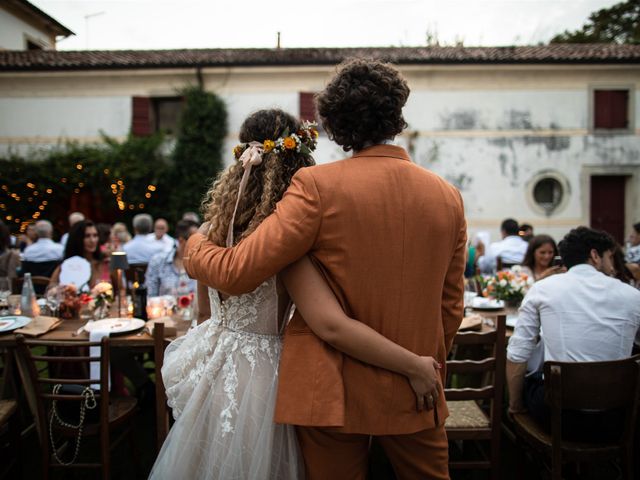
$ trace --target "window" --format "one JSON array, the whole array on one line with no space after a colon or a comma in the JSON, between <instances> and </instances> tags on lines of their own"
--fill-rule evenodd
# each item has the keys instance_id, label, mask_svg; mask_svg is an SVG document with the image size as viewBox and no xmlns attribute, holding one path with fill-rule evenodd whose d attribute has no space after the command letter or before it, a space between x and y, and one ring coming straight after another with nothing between
<instances>
[{"instance_id":1,"label":"window","mask_svg":"<svg viewBox=\"0 0 640 480\"><path fill-rule=\"evenodd\" d=\"M309 92L299 92L299 116L300 120L305 121L316 121L317 115L313 98L315 93Z\"/></svg>"},{"instance_id":2,"label":"window","mask_svg":"<svg viewBox=\"0 0 640 480\"><path fill-rule=\"evenodd\" d=\"M570 190L568 182L564 176L558 172L546 170L540 173L532 178L528 183L528 192L529 202L534 211L549 217L561 210L567 203Z\"/></svg>"},{"instance_id":3,"label":"window","mask_svg":"<svg viewBox=\"0 0 640 480\"><path fill-rule=\"evenodd\" d=\"M182 97L156 97L152 99L155 131L162 131L170 135L176 135L178 126L183 107L184 102Z\"/></svg>"},{"instance_id":4,"label":"window","mask_svg":"<svg viewBox=\"0 0 640 480\"><path fill-rule=\"evenodd\" d=\"M561 202L563 194L563 190L562 186L558 180L554 178L544 178L536 183L534 187L533 194L535 202L546 211L550 212L556 209Z\"/></svg>"},{"instance_id":5,"label":"window","mask_svg":"<svg viewBox=\"0 0 640 480\"><path fill-rule=\"evenodd\" d=\"M631 91L627 88L597 88L593 90L593 129L597 130L612 131L610 130L627 131L632 128L630 104L631 104Z\"/></svg>"},{"instance_id":6,"label":"window","mask_svg":"<svg viewBox=\"0 0 640 480\"><path fill-rule=\"evenodd\" d=\"M27 39L26 42L26 49L29 50L43 50L43 46L40 44L31 40Z\"/></svg>"},{"instance_id":7,"label":"window","mask_svg":"<svg viewBox=\"0 0 640 480\"><path fill-rule=\"evenodd\" d=\"M183 97L133 97L132 102L132 133L136 136L147 136L159 131L163 131L169 135L175 135L177 130L184 103Z\"/></svg>"}]
</instances>

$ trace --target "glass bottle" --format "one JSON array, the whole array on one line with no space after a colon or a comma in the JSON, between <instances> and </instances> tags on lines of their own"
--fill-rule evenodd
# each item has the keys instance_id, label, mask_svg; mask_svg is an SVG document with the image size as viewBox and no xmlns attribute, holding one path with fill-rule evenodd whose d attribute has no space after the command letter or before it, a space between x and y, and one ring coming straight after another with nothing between
<instances>
[{"instance_id":1,"label":"glass bottle","mask_svg":"<svg viewBox=\"0 0 640 480\"><path fill-rule=\"evenodd\" d=\"M24 277L21 295L21 304L20 302L21 315L29 317L36 317L39 313L39 308L36 302L36 296L31 277L31 274L27 272Z\"/></svg>"}]
</instances>

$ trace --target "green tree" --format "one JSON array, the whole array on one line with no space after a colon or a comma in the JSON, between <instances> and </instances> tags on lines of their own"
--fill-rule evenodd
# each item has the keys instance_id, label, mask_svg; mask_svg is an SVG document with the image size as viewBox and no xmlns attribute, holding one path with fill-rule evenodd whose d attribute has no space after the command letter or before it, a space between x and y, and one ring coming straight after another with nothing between
<instances>
[{"instance_id":1,"label":"green tree","mask_svg":"<svg viewBox=\"0 0 640 480\"><path fill-rule=\"evenodd\" d=\"M171 179L171 191L168 207L173 218L180 218L184 211L198 211L201 201L213 178L223 167L222 153L224 140L227 134L227 110L224 101L217 95L197 87L187 87L182 93L185 99L185 107L181 116L176 145L172 156L173 160Z\"/></svg>"},{"instance_id":2,"label":"green tree","mask_svg":"<svg viewBox=\"0 0 640 480\"><path fill-rule=\"evenodd\" d=\"M640 2L636 0L629 0L616 4L609 8L602 9L591 14L587 23L580 29L572 32L566 31L552 38L550 43L606 43L629 44L640 44Z\"/></svg>"}]
</instances>

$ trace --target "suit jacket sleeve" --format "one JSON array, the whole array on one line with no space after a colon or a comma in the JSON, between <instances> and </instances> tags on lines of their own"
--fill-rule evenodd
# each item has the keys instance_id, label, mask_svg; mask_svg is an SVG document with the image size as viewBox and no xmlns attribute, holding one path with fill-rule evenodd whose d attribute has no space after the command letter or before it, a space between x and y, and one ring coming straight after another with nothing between
<instances>
[{"instance_id":1,"label":"suit jacket sleeve","mask_svg":"<svg viewBox=\"0 0 640 480\"><path fill-rule=\"evenodd\" d=\"M313 247L321 222L321 208L319 194L313 176L308 168L298 170L282 199L277 205L274 213L265 219L253 233L232 248L219 247L202 235L196 234L191 236L186 246L184 261L185 269L190 276L209 286L232 295L238 295L252 291L264 281L307 253Z\"/></svg>"},{"instance_id":2,"label":"suit jacket sleeve","mask_svg":"<svg viewBox=\"0 0 640 480\"><path fill-rule=\"evenodd\" d=\"M460 227L458 231L456 243L451 261L444 282L442 300L442 311L443 329L445 336L445 344L447 356L451 348L454 337L457 332L463 317L464 273L466 258L466 249L467 241L466 224L461 196L458 191L460 206Z\"/></svg>"}]
</instances>

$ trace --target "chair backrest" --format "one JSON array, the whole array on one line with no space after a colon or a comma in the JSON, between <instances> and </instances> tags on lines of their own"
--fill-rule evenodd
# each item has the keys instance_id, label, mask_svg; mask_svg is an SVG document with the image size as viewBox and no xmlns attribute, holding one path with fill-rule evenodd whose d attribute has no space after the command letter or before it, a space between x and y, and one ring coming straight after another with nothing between
<instances>
[{"instance_id":1,"label":"chair backrest","mask_svg":"<svg viewBox=\"0 0 640 480\"><path fill-rule=\"evenodd\" d=\"M31 273L32 277L36 276L51 277L56 268L61 264L61 260L55 260L51 261L36 262L30 261L23 261L21 267L21 277L26 273Z\"/></svg>"},{"instance_id":2,"label":"chair backrest","mask_svg":"<svg viewBox=\"0 0 640 480\"><path fill-rule=\"evenodd\" d=\"M45 292L50 282L50 278L45 276L32 276L32 283L34 287L35 293L38 295L43 295ZM21 294L22 288L24 281L24 277L13 277L12 280L12 294Z\"/></svg>"},{"instance_id":3,"label":"chair backrest","mask_svg":"<svg viewBox=\"0 0 640 480\"><path fill-rule=\"evenodd\" d=\"M16 337L18 348L18 356L20 368L27 383L24 387L29 406L36 421L36 426L43 454L48 458L51 453L49 426L49 416L53 401L57 401L59 406L73 404L78 406L86 398L78 391L93 384L100 384L100 390L94 393L99 409L99 433L108 439L108 420L109 398L108 382L109 368L109 337L104 337L101 342L75 341L70 342L56 341L26 340L20 333ZM64 375L60 373L65 366L80 366L72 372L90 371L89 362L100 362L100 378L90 378L92 375ZM68 386L66 391L53 393L56 385L81 387L72 390ZM90 347L100 346L100 356L91 356ZM68 378L71 376L81 378Z\"/></svg>"},{"instance_id":4,"label":"chair backrest","mask_svg":"<svg viewBox=\"0 0 640 480\"><path fill-rule=\"evenodd\" d=\"M627 441L633 432L640 404L640 354L636 356L614 361L588 362L562 362L548 361L544 363L545 385L545 402L551 407L552 433L559 442L562 438L561 426L562 411L567 409L574 410L603 411L621 409L625 410L623 441Z\"/></svg>"},{"instance_id":5,"label":"chair backrest","mask_svg":"<svg viewBox=\"0 0 640 480\"><path fill-rule=\"evenodd\" d=\"M448 385L445 389L445 395L447 399L452 401L471 400L482 400L491 402L490 414L492 422L492 428L500 428L500 422L504 389L506 353L505 342L505 333L506 315L498 315L494 321L495 329L479 331L458 332L454 339L454 345L479 345L490 351L483 359L456 359L447 361L447 378L457 374L464 375L472 374L483 378L480 387L452 387Z\"/></svg>"}]
</instances>

